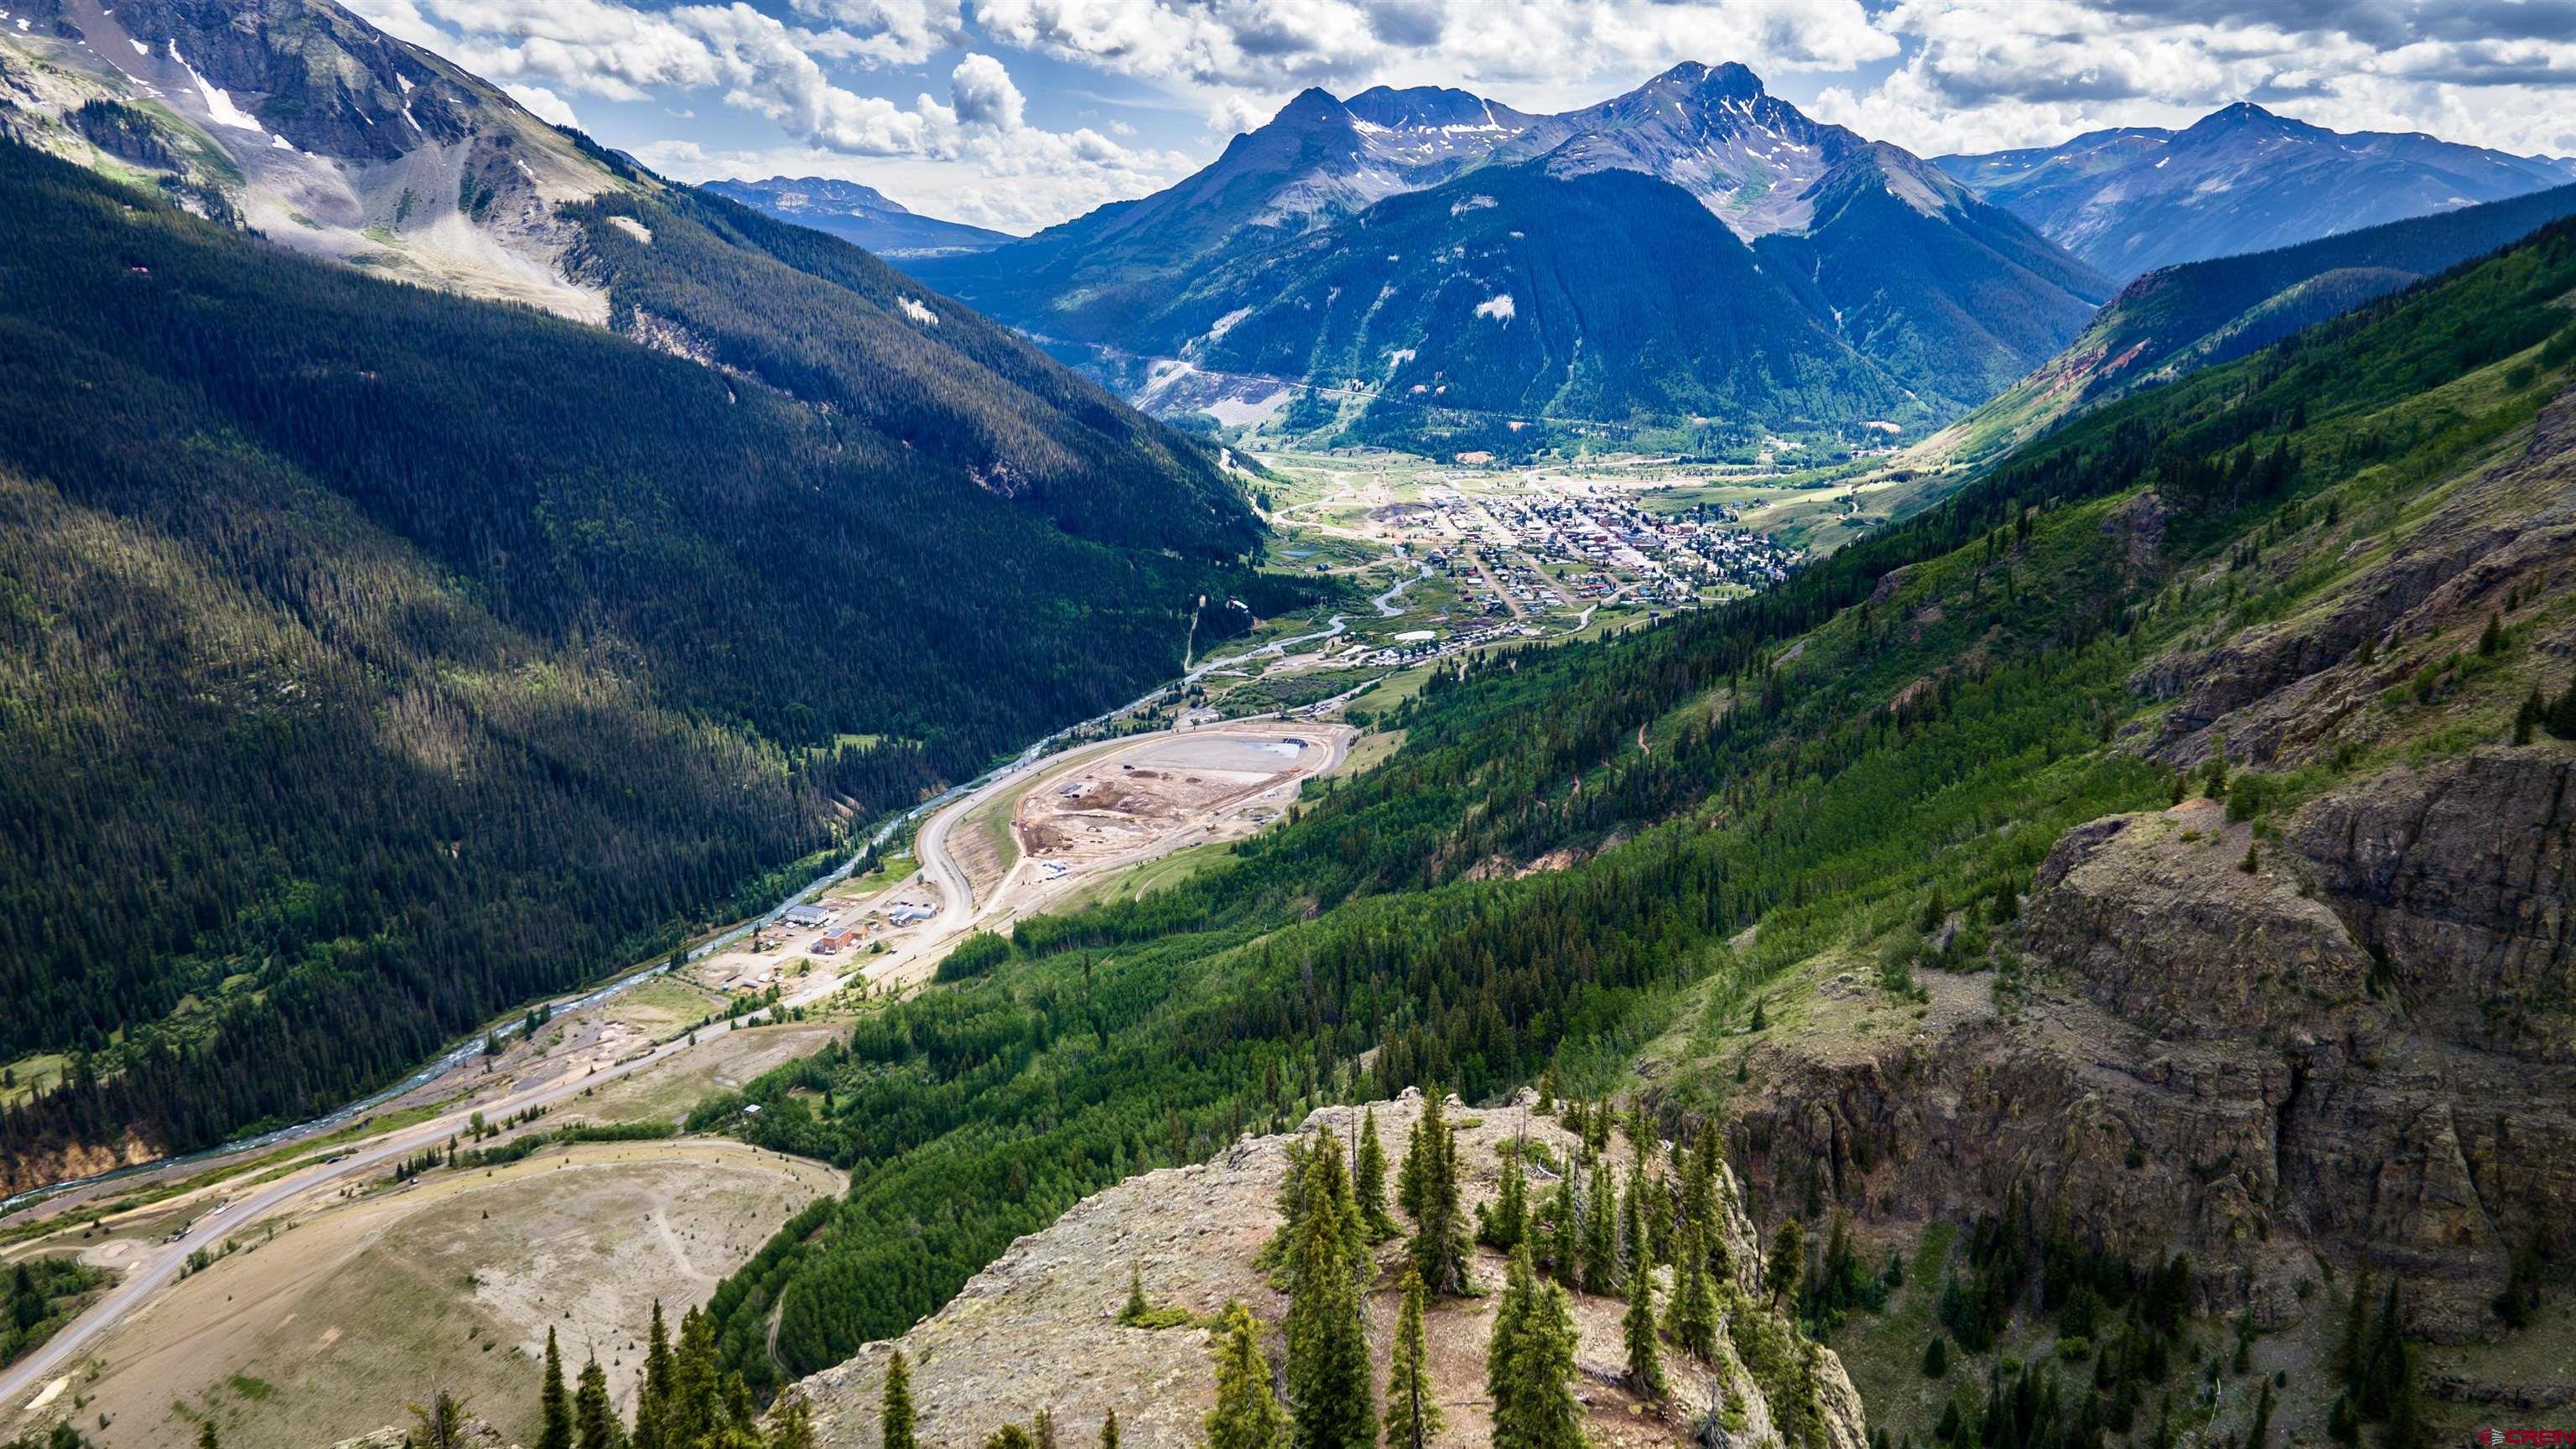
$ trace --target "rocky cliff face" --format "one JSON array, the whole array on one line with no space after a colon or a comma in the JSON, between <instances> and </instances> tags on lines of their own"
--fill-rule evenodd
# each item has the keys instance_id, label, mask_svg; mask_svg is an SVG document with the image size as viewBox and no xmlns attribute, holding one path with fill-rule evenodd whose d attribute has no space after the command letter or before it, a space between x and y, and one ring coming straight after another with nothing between
<instances>
[{"instance_id":1,"label":"rocky cliff face","mask_svg":"<svg viewBox=\"0 0 2576 1449\"><path fill-rule=\"evenodd\" d=\"M2296 815L2271 863L2241 869L2253 833L2210 802L2097 822L2067 835L2042 869L2019 935L2029 975L1998 1004L1990 982L1946 986L1931 1030L1843 1060L1787 1060L1735 1124L1746 1170L1774 1190L1802 1190L1809 1175L1866 1219L1924 1222L2000 1208L2012 1189L2107 1245L2143 1258L2191 1252L2212 1306L2250 1305L2267 1326L2294 1319L2318 1255L2404 1275L2415 1328L2450 1342L2489 1332L2511 1254L2536 1232L2557 1253L2576 1244L2576 1072L2533 1045L2564 1028L2569 975L2563 940L2566 776L2576 752L2553 746L2496 751L2327 796ZM2520 815L2443 819L2439 803L2473 797ZM2354 826L2391 815L2415 828Z\"/></svg>"},{"instance_id":2,"label":"rocky cliff face","mask_svg":"<svg viewBox=\"0 0 2576 1449\"><path fill-rule=\"evenodd\" d=\"M1046 1407L1068 1442L1087 1442L1114 1407L1127 1445L1197 1446L1213 1397L1209 1321L1231 1300L1244 1301L1267 1326L1281 1319L1286 1303L1254 1260L1280 1223L1274 1208L1291 1135L1246 1139L1213 1163L1144 1174L1083 1201L1047 1229L1019 1240L942 1310L898 1340L869 1345L849 1362L803 1381L790 1391L812 1407L821 1441L830 1446L877 1446L884 1368L897 1348L909 1359L922 1441L969 1445ZM1578 1295L1573 1306L1579 1334L1577 1393L1590 1409L1588 1431L1597 1445L1671 1445L1712 1429L1715 1443L1781 1444L1784 1423L1813 1423L1812 1449L1866 1449L1859 1398L1832 1352L1817 1347L1804 1367L1816 1401L1793 1416L1731 1350L1718 1370L1692 1368L1671 1354L1672 1400L1659 1412L1634 1400L1617 1382L1623 1362L1619 1300ZM1498 1291L1433 1306L1426 1331L1451 1443L1482 1443L1489 1434L1483 1362ZM1521 1130L1566 1162L1575 1144L1554 1118L1529 1113L1521 1103L1480 1113L1452 1105L1470 1201L1487 1201L1499 1187L1499 1145ZM1155 1306L1185 1309L1199 1321L1160 1330L1119 1325L1132 1265ZM1380 1381L1399 1304L1390 1267L1367 1300ZM1375 1105L1380 1134L1396 1160L1421 1107L1418 1094ZM1749 1275L1759 1262L1759 1241L1729 1192L1729 1258ZM1304 1126L1349 1142L1355 1137L1359 1108L1322 1108ZM1737 1336L1781 1322L1752 1302L1735 1300ZM1505 1270L1501 1257L1480 1249L1473 1270L1479 1285L1498 1290ZM1381 1247L1382 1264L1401 1256L1401 1239Z\"/></svg>"},{"instance_id":3,"label":"rocky cliff face","mask_svg":"<svg viewBox=\"0 0 2576 1449\"><path fill-rule=\"evenodd\" d=\"M2190 1252L2207 1302L2276 1325L2294 1318L2321 1261L2402 1276L2413 1328L2445 1342L2493 1335L2512 1254L2535 1240L2557 1262L2576 1249L2576 968L2570 950L2576 747L2541 736L2534 744L2416 749L2420 761L2356 773L2265 825L2262 837L2209 800L2091 822L2063 836L2038 872L1999 977L1937 978L1925 1016L1882 998L1878 1012L1897 1026L1852 1049L1771 1040L1753 1058L1763 1072L1732 1126L1740 1164L1766 1193L1822 1194L1879 1223L1918 1223L2000 1209L2013 1189L2078 1232L2141 1258ZM2557 691L2576 629L2555 574L2576 554L2576 399L2561 398L2520 446L2457 482L2404 538L2344 544L2345 576L2297 615L2149 663L2132 684L2172 707L2136 746L2174 764L2225 754L2274 769L2472 727L2438 711L2482 623L2512 600L2523 634L2510 667ZM2429 675L2435 709L2393 710L2386 692Z\"/></svg>"}]
</instances>

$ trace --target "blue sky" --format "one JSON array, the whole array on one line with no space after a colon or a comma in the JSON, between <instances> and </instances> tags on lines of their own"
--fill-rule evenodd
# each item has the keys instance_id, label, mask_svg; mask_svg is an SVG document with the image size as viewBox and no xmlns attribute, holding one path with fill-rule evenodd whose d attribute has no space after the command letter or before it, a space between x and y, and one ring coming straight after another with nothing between
<instances>
[{"instance_id":1,"label":"blue sky","mask_svg":"<svg viewBox=\"0 0 2576 1449\"><path fill-rule=\"evenodd\" d=\"M1178 180L1308 84L1346 95L1372 84L1454 84L1535 112L1590 104L1683 60L1745 62L1802 109L1925 154L2049 143L2104 124L2181 124L2239 98L2337 129L2417 130L2520 152L2576 153L2576 0L1894 0L727 0L723 4L604 0L353 0L358 12L503 84L548 119L565 120L679 178L820 174L866 181L920 211L1023 232Z\"/></svg>"}]
</instances>

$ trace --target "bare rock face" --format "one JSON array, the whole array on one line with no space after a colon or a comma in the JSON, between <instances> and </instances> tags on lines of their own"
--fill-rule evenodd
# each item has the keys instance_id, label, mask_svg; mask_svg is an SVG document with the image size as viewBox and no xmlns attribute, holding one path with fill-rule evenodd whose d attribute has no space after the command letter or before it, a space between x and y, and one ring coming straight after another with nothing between
<instances>
[{"instance_id":1,"label":"bare rock face","mask_svg":"<svg viewBox=\"0 0 2576 1449\"><path fill-rule=\"evenodd\" d=\"M898 1340L868 1345L848 1362L802 1381L790 1391L809 1406L823 1444L876 1447L885 1367L898 1348L909 1362L921 1441L967 1446L1047 1408L1065 1443L1092 1442L1107 1411L1117 1410L1125 1444L1180 1449L1204 1442L1203 1418L1213 1404L1210 1321L1231 1301L1244 1302L1267 1327L1283 1317L1286 1303L1255 1258L1279 1225L1275 1205L1292 1135L1246 1139L1212 1163L1142 1174L1083 1201L1047 1229L1019 1240L938 1313ZM1672 1396L1662 1409L1636 1402L1617 1381L1624 1358L1620 1300L1577 1295L1572 1305L1578 1332L1576 1392L1590 1410L1588 1432L1599 1445L1674 1445L1697 1435L1705 1421L1734 1442L1779 1444L1787 1421L1731 1348L1716 1366L1689 1365L1668 1349ZM1484 1357L1499 1291L1435 1304L1426 1321L1432 1371L1453 1443L1481 1443L1491 1434L1484 1391ZM1470 1202L1488 1201L1499 1188L1501 1144L1520 1131L1566 1163L1575 1144L1555 1118L1529 1112L1527 1092L1514 1105L1481 1111L1450 1103ZM1858 1396L1831 1351L1801 1343L1815 1401L1799 1419L1814 1426L1812 1449L1867 1449ZM1382 1277L1368 1300L1377 1377L1382 1385L1399 1302L1401 1238L1381 1246ZM1727 1298L1735 1313L1782 1325L1750 1296L1760 1246L1729 1185L1728 1250L1745 1278ZM1195 1317L1189 1325L1155 1329L1119 1325L1132 1265L1154 1307L1183 1309ZM1422 1108L1416 1093L1372 1109L1393 1170ZM1319 1109L1304 1125L1350 1146L1357 1138L1361 1108ZM1479 1286L1499 1290L1506 1265L1498 1255L1479 1249L1473 1271ZM1555 1178L1539 1172L1530 1184L1533 1200L1553 1190Z\"/></svg>"},{"instance_id":2,"label":"bare rock face","mask_svg":"<svg viewBox=\"0 0 2576 1449\"><path fill-rule=\"evenodd\" d=\"M2489 1333L2511 1253L2537 1233L2554 1254L2576 1246L2576 1070L2566 1058L2576 981L2567 941L2570 749L2555 744L2488 751L2419 772L2400 770L2311 801L2286 824L2282 846L2261 846L2211 802L2093 822L2068 833L2038 871L2018 939L2027 979L2014 1002L1935 1017L1934 1030L1852 1058L1786 1061L1735 1125L1742 1165L1769 1193L1801 1193L1810 1180L1863 1216L1917 1222L1998 1210L2016 1195L2031 1213L2143 1260L2190 1252L2205 1300L2276 1325L2296 1317L2318 1255L2403 1276L2413 1328L2449 1342Z\"/></svg>"}]
</instances>

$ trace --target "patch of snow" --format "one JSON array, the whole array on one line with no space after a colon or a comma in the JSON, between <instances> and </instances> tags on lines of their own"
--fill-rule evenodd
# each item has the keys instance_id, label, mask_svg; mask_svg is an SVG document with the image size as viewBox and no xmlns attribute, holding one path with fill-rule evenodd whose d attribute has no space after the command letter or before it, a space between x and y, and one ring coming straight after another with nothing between
<instances>
[{"instance_id":1,"label":"patch of snow","mask_svg":"<svg viewBox=\"0 0 2576 1449\"><path fill-rule=\"evenodd\" d=\"M630 216L616 215L608 218L609 224L628 235L641 244L650 245L653 239L651 230L639 220Z\"/></svg>"},{"instance_id":2,"label":"patch of snow","mask_svg":"<svg viewBox=\"0 0 2576 1449\"><path fill-rule=\"evenodd\" d=\"M2169 156L2159 158L2153 169L2163 169L2173 159Z\"/></svg>"},{"instance_id":3,"label":"patch of snow","mask_svg":"<svg viewBox=\"0 0 2576 1449\"><path fill-rule=\"evenodd\" d=\"M1390 374L1417 356L1417 350L1410 348L1392 350L1388 355L1388 370Z\"/></svg>"},{"instance_id":4,"label":"patch of snow","mask_svg":"<svg viewBox=\"0 0 2576 1449\"><path fill-rule=\"evenodd\" d=\"M1499 321L1509 322L1516 314L1515 301L1511 293L1501 293L1478 304L1474 309L1474 315L1480 317L1490 317Z\"/></svg>"},{"instance_id":5,"label":"patch of snow","mask_svg":"<svg viewBox=\"0 0 2576 1449\"><path fill-rule=\"evenodd\" d=\"M406 95L416 88L408 76L397 73L396 78L400 90Z\"/></svg>"},{"instance_id":6,"label":"patch of snow","mask_svg":"<svg viewBox=\"0 0 2576 1449\"><path fill-rule=\"evenodd\" d=\"M1492 196L1481 194L1474 194L1453 203L1449 213L1453 218L1476 210L1494 208L1499 204Z\"/></svg>"},{"instance_id":7,"label":"patch of snow","mask_svg":"<svg viewBox=\"0 0 2576 1449\"><path fill-rule=\"evenodd\" d=\"M199 90L211 120L225 126L265 133L265 129L257 120L239 108L227 93L207 81L184 61L173 38L168 44L170 58L183 69Z\"/></svg>"},{"instance_id":8,"label":"patch of snow","mask_svg":"<svg viewBox=\"0 0 2576 1449\"><path fill-rule=\"evenodd\" d=\"M1221 339L1236 326L1251 315L1252 309L1247 306L1228 312L1213 322L1204 339L1211 342Z\"/></svg>"},{"instance_id":9,"label":"patch of snow","mask_svg":"<svg viewBox=\"0 0 2576 1449\"><path fill-rule=\"evenodd\" d=\"M918 324L928 326L939 326L939 319L929 306L908 295L898 297L898 307L906 317Z\"/></svg>"},{"instance_id":10,"label":"patch of snow","mask_svg":"<svg viewBox=\"0 0 2576 1449\"><path fill-rule=\"evenodd\" d=\"M151 50L145 43L129 38L129 43L139 55L148 56Z\"/></svg>"},{"instance_id":11,"label":"patch of snow","mask_svg":"<svg viewBox=\"0 0 2576 1449\"><path fill-rule=\"evenodd\" d=\"M281 135L271 135L271 148L293 152L297 149L285 138Z\"/></svg>"}]
</instances>

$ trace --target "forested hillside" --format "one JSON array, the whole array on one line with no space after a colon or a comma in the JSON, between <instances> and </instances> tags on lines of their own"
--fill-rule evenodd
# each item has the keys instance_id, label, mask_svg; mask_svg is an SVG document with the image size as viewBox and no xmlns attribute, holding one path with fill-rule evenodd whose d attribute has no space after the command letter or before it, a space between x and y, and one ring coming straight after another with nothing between
<instances>
[{"instance_id":1,"label":"forested hillside","mask_svg":"<svg viewBox=\"0 0 2576 1449\"><path fill-rule=\"evenodd\" d=\"M1683 1136L1718 1129L1741 1039L1823 954L1909 1005L1919 971L2017 972L2012 922L2051 850L2076 825L2175 798L2151 664L2180 648L2225 643L2296 611L2350 562L2423 520L2449 484L2525 438L2576 362L2565 298L2576 285L2576 230L2563 224L2510 251L2225 367L2110 408L2004 463L1928 512L1836 553L1771 593L1590 649L1524 650L1441 675L1388 721L1407 733L1391 762L1327 791L1217 868L1138 899L1020 925L1008 952L979 951L968 979L862 1020L846 1044L752 1084L754 1141L850 1166L849 1200L780 1236L711 1305L727 1361L757 1380L824 1366L926 1314L1011 1241L1122 1174L1220 1152L1239 1132L1295 1120L1311 1104L1436 1083L1477 1101L1552 1068L1579 1091L1632 1084L1631 1057L1657 1037L1682 1043L1681 1076L1659 1102ZM2514 717L2528 690L2564 688L2563 665L2500 625L2473 667L2439 638L2405 644L2427 667L2309 754L2317 785L2481 745L2564 752ZM1971 1395L1961 1443L2074 1444L2111 1409L2071 1380L2063 1418L2047 1382L1997 1375L1991 1402ZM2177 1294L2234 1313L2247 1280L2221 1267L2199 1280L2169 1214L2121 1260L2163 1280L2141 1335L2172 1348ZM1866 1302L1847 1247L1828 1253L1803 1302L1819 1335ZM1813 1164L1766 1180L1761 1217L1823 1212L1838 1182ZM2558 628L2571 607L2555 583L2547 601L2516 591L2531 628ZM1988 1238L2059 1231L2018 1208ZM2331 1383L2297 1387L2299 1411L2320 1422ZM2572 1225L2546 1202L2527 1206L2554 1244ZM1851 1210L1937 1213L1952 1207L1866 1200ZM700 1121L742 1120L719 1098Z\"/></svg>"},{"instance_id":2,"label":"forested hillside","mask_svg":"<svg viewBox=\"0 0 2576 1449\"><path fill-rule=\"evenodd\" d=\"M2129 392L2241 357L2362 304L2497 249L2576 211L2576 187L2559 187L2514 198L2370 227L2278 249L2171 266L2137 278L2099 312L2067 349L1959 422L1940 444L1981 460L1994 456L2082 409L2103 405Z\"/></svg>"},{"instance_id":3,"label":"forested hillside","mask_svg":"<svg viewBox=\"0 0 2576 1449\"><path fill-rule=\"evenodd\" d=\"M75 1164L73 1147L197 1147L251 1123L300 1117L385 1081L511 1004L591 978L738 904L773 872L1050 728L1128 699L1177 665L1194 600L1208 591L1271 598L1230 556L1255 538L1247 511L1205 459L1158 455L1166 435L969 315L941 319L944 339L1019 371L1027 412L961 403L953 353L930 346L900 382L865 370L841 333L863 309L822 307L830 289L900 281L844 244L708 201L703 216L777 257L773 349L711 367L522 309L470 302L292 256L20 147L0 149L0 752L0 1052L71 1051L68 1089L0 1116L0 1155L15 1186ZM618 271L617 294L680 316L729 302L692 273L697 223L657 210L668 230ZM1033 463L1024 477L976 474L993 439ZM1029 419L1057 403L1075 431Z\"/></svg>"}]
</instances>

